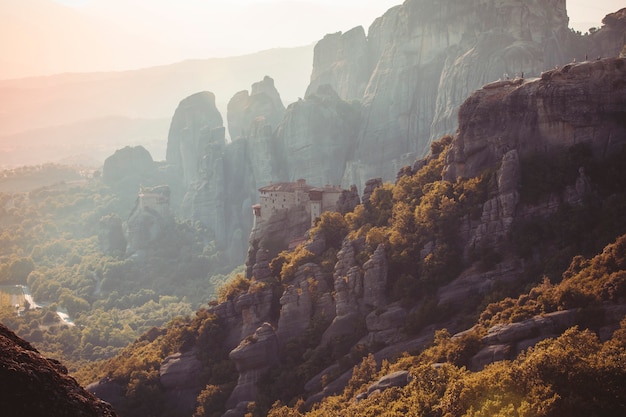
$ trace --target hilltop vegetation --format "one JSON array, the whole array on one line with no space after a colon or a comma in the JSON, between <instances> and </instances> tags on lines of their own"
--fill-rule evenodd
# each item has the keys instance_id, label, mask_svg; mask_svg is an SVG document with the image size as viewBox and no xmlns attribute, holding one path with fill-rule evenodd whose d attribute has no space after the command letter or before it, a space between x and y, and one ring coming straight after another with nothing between
<instances>
[{"instance_id":1,"label":"hilltop vegetation","mask_svg":"<svg viewBox=\"0 0 626 417\"><path fill-rule=\"evenodd\" d=\"M626 383L626 318L608 340L600 340L597 333L604 320L597 316L598 306L622 302L626 299L626 286L623 278L626 265L626 235L622 235L616 242L607 246L602 253L590 259L577 256L562 276L562 281L555 285L547 280L515 299L509 298L488 305L470 332L454 338L445 330L438 331L431 346L420 353L406 354L392 363L385 362L380 370L370 354L357 366L345 391L340 395L327 398L308 413L302 409L302 402L290 407L276 403L268 415L273 417L336 416L374 416L378 415L401 416L564 416L619 415L625 411L626 401L623 389ZM477 372L468 371L469 359L476 351L480 337L485 335L488 329L498 324L518 322L530 317L559 310L581 308L590 329L574 327L568 329L560 336L542 341L510 361L498 361ZM356 398L381 377L397 370L408 370L411 382L404 387L389 389L360 401Z\"/></svg>"}]
</instances>

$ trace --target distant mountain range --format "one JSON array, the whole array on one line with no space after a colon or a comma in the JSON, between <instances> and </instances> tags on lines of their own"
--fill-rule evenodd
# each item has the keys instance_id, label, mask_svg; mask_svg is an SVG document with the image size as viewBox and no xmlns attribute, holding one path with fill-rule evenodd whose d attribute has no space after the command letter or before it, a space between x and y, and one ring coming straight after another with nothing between
<instances>
[{"instance_id":1,"label":"distant mountain range","mask_svg":"<svg viewBox=\"0 0 626 417\"><path fill-rule=\"evenodd\" d=\"M206 90L215 93L217 106L226 114L226 105L233 95L266 75L272 76L283 95L283 102L290 103L305 93L312 67L313 45L303 47L274 49L236 57L184 61L174 64L121 72L73 73L0 81L0 167L11 167L49 162L61 162L69 160L86 164L99 164L119 147L130 144L141 144L151 151L156 160L164 159L169 122L172 113L181 99L195 92Z\"/></svg>"}]
</instances>

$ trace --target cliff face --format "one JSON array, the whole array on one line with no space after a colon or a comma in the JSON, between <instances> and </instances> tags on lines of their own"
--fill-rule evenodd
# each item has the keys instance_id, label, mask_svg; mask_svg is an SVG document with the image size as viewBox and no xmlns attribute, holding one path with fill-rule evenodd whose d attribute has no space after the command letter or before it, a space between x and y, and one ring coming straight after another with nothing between
<instances>
[{"instance_id":1,"label":"cliff face","mask_svg":"<svg viewBox=\"0 0 626 417\"><path fill-rule=\"evenodd\" d=\"M316 50L321 56L313 61L316 66L334 69L333 78L325 77L328 71L319 70L314 66L311 84L316 85L321 77L339 92L347 90L341 82L361 77L369 70L368 84L361 99L363 106L362 120L357 149L344 177L344 185L349 182L363 184L368 178L380 176L388 180L393 179L397 170L414 158L425 154L431 141L456 130L456 113L461 103L472 91L489 82L522 73L538 75L542 70L567 62L564 47L569 34L564 0L545 2L533 0L496 2L483 0L460 2L449 0L435 3L425 0L409 0L402 5L391 9L371 25L367 38L368 56L360 66L334 65L323 60L333 56L327 49L338 43L323 39Z\"/></svg>"},{"instance_id":2,"label":"cliff face","mask_svg":"<svg viewBox=\"0 0 626 417\"><path fill-rule=\"evenodd\" d=\"M264 127L269 126L271 131L275 128L283 118L285 108L272 78L265 76L263 80L253 84L250 93L246 90L239 92L229 101L227 109L228 128L231 139L264 136Z\"/></svg>"},{"instance_id":3,"label":"cliff face","mask_svg":"<svg viewBox=\"0 0 626 417\"><path fill-rule=\"evenodd\" d=\"M300 178L304 178L311 183L322 186L327 184L336 185L341 183L347 161L351 159L356 140L356 133L359 125L358 108L345 102L327 85L323 85L305 99L290 105L276 135L282 146L286 159L285 180L294 181Z\"/></svg>"},{"instance_id":4,"label":"cliff face","mask_svg":"<svg viewBox=\"0 0 626 417\"><path fill-rule=\"evenodd\" d=\"M199 92L181 101L174 114L169 130L166 157L166 161L177 168L180 172L185 186L190 186L198 177L202 164L202 159L207 153L207 147L213 144L219 146L225 144L224 134L219 132L224 129L222 117L216 107L214 94L209 92Z\"/></svg>"},{"instance_id":5,"label":"cliff face","mask_svg":"<svg viewBox=\"0 0 626 417\"><path fill-rule=\"evenodd\" d=\"M211 237L235 261L244 257L247 235L252 226L251 205L256 202L258 188L271 183L305 178L311 183L363 187L369 178L395 179L397 172L428 152L431 141L456 130L458 108L470 93L488 83L520 77L527 79L540 76L541 72L574 60L584 61L585 57L616 56L623 47L626 30L626 12L622 11L606 16L604 28L584 37L569 31L564 0L491 1L487 0L452 1L409 0L391 9L372 24L367 35L360 26L347 32L328 35L316 45L310 84L304 97L285 109L272 79L268 76L253 85L250 91L241 91L230 100L227 115L231 142L227 143L221 115L217 111L213 94L207 92L195 94L181 102L172 120L167 150L167 160L179 173L187 192L181 211L183 216L203 221L212 231ZM555 115L544 115L548 126ZM501 149L494 158L501 158L505 151ZM511 123L523 130L526 125Z\"/></svg>"},{"instance_id":6,"label":"cliff face","mask_svg":"<svg viewBox=\"0 0 626 417\"><path fill-rule=\"evenodd\" d=\"M565 0L540 1L536 0L494 2L485 0L458 2L450 0L434 3L427 0L411 0L391 9L371 25L366 39L360 36L361 29L326 36L315 48L314 64L308 94L318 86L327 83L345 100L359 99L363 104L357 144L354 153L347 163L342 185L356 184L363 185L367 179L374 177L392 180L399 169L427 152L430 142L456 130L458 109L464 100L475 90L488 83L518 76L532 77L539 76L541 72L572 61L617 56L623 48L626 29L626 12L622 10L607 16L601 29L585 36L574 34L568 28Z\"/></svg>"},{"instance_id":7,"label":"cliff face","mask_svg":"<svg viewBox=\"0 0 626 417\"><path fill-rule=\"evenodd\" d=\"M59 416L70 417L74 416L105 417L113 417L117 415L110 405L100 400L79 386L77 382L68 375L68 371L62 364L55 360L43 358L29 343L21 339L3 325L0 325L0 404L5 412L17 416L49 416L54 417Z\"/></svg>"},{"instance_id":8,"label":"cliff face","mask_svg":"<svg viewBox=\"0 0 626 417\"><path fill-rule=\"evenodd\" d=\"M271 292L272 270L281 267L270 260L267 252L278 239L282 244L303 233L311 219L302 211L272 218L265 227L253 230L247 264L247 276L252 280L249 291L210 308L229 328L222 347L229 350L241 377L227 404L233 415L244 415L247 403L256 399L258 384L267 367L280 362L280 351L316 326L318 348L340 339L347 351L365 346L373 350L378 361L421 348L432 339L435 326L421 326L412 334L406 331L424 311L451 314L434 320L452 332L463 330L466 323L458 311L498 285L521 284L526 261L505 245L514 220L535 217L544 219L564 207L578 207L587 199L594 199L593 187L583 169L570 183L536 203L521 202L522 159L535 153L551 158L573 145L586 144L598 160L621 150L626 141L626 59L610 58L568 64L530 78L528 74L486 84L460 105L457 133L447 154L442 177L453 182L458 178L471 178L487 170L494 172L476 212L463 214L454 237L465 269L428 296L433 298L390 303L389 281L400 278L391 275L385 246L380 243L366 260L367 237L344 238L340 249L331 246L320 232L311 232L298 255L307 260L280 278L280 294ZM190 195L202 196L208 205L223 204L224 243L233 246L237 239L242 239L246 219L251 219L250 206L256 199L260 180L296 180L290 176L304 173L322 181L332 181L338 173L327 166L354 162L350 146L344 146L336 132L344 132L349 142L357 137L350 129L356 109L338 96L327 84L287 108L283 121L275 128L266 122L263 129L242 129L248 134L225 145L205 147L200 159L207 161L192 184ZM547 11L537 2L502 3L497 7L490 2L477 2L496 29L514 14L523 24L512 26L512 34L469 36L470 53L480 57L486 44L477 45L479 38L493 42L513 42L511 54L534 51L530 59L540 61L554 34L535 38L534 21L562 16L559 7ZM534 344L579 320L575 310L491 329L481 342L483 349L470 361L476 369ZM304 386L308 406L328 395L341 391L350 378L350 369L341 374L340 359L308 380ZM388 12L382 20L417 18L421 12L436 13L422 2L410 1ZM493 265L479 266L469 253L486 246L502 255ZM381 32L369 51L394 55L397 49L388 46L394 34ZM435 8L457 17L459 25L475 11L445 2ZM440 57L436 49L425 48L421 57L430 63L439 62L443 72L449 56ZM441 155L441 150L401 172L413 174ZM373 114L381 95L372 91L363 114ZM379 178L367 182L363 202L368 202L374 189L384 184ZM416 258L426 259L434 252L432 240L416 251ZM447 35L463 37L452 51L460 53L468 35L450 31ZM476 70L464 53L459 65L471 72ZM380 82L396 70L390 67L385 74L380 63L377 69ZM387 134L384 116L378 114L380 134ZM368 120L358 139L357 151L372 118ZM250 116L247 120L254 124L268 119ZM384 152L371 149L371 161ZM207 184L205 195L193 184ZM325 257L337 253L334 266ZM388 96L388 109L394 109L393 98ZM623 316L608 320L613 327ZM497 57L488 65L503 65ZM207 211L197 209L198 220ZM530 31L530 39L518 40Z\"/></svg>"},{"instance_id":9,"label":"cliff face","mask_svg":"<svg viewBox=\"0 0 626 417\"><path fill-rule=\"evenodd\" d=\"M307 88L306 97L315 93L320 86L328 84L334 87L341 98L347 101L355 99L361 100L366 87L372 70L365 30L359 26L345 33L339 32L327 35L315 45L313 68L310 86Z\"/></svg>"},{"instance_id":10,"label":"cliff face","mask_svg":"<svg viewBox=\"0 0 626 417\"><path fill-rule=\"evenodd\" d=\"M488 84L468 98L459 110L459 132L454 141L454 151L449 154L446 178L452 180L458 177L471 177L479 174L481 170L500 161L509 150L516 149L522 157L533 153L556 151L581 143L589 144L597 157L603 157L618 150L626 138L626 60L613 58L576 63L542 73L540 78L505 81Z\"/></svg>"}]
</instances>

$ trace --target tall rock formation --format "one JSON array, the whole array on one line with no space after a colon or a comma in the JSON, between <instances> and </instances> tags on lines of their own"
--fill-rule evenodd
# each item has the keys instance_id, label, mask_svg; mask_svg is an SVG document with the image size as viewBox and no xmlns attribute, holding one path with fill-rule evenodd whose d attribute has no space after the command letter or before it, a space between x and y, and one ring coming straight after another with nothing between
<instances>
[{"instance_id":1,"label":"tall rock formation","mask_svg":"<svg viewBox=\"0 0 626 417\"><path fill-rule=\"evenodd\" d=\"M311 76L311 82L307 90L305 97L315 93L320 86L327 84L333 85L339 96L346 101L357 100L361 99L367 85L372 70L365 31L362 27L358 26L344 33L339 32L327 35L316 44L314 52L313 72Z\"/></svg>"},{"instance_id":2,"label":"tall rock formation","mask_svg":"<svg viewBox=\"0 0 626 417\"><path fill-rule=\"evenodd\" d=\"M142 146L127 146L118 150L104 161L102 177L105 183L112 186L121 181L127 181L134 179L150 177L156 171L156 167L150 153Z\"/></svg>"},{"instance_id":3,"label":"tall rock formation","mask_svg":"<svg viewBox=\"0 0 626 417\"><path fill-rule=\"evenodd\" d=\"M311 183L323 185L327 184L336 185L341 183L347 161L352 159L359 123L359 111L358 106L351 105L340 98L330 85L324 84L308 95L305 99L292 104L288 108L283 121L277 130L277 137L282 145L287 159L286 174L288 181L294 181L300 178L304 178Z\"/></svg>"},{"instance_id":4,"label":"tall rock formation","mask_svg":"<svg viewBox=\"0 0 626 417\"><path fill-rule=\"evenodd\" d=\"M360 28L341 34L327 35L316 47L311 82L307 95L318 86L328 82L344 101L354 99L363 79L367 79L367 85L360 100L362 105L361 124L354 154L347 162L342 185L357 184L362 186L368 178L379 177L391 182L399 169L427 152L431 141L457 130L456 116L459 106L471 92L487 83L517 76L538 76L542 71L565 64L574 59L583 60L585 56L617 56L624 43L625 26L622 11L606 16L604 28L588 36L577 35L569 30L565 0L507 0L495 2L490 0L453 1L409 0L387 11L370 26L366 40L356 34L363 33Z\"/></svg>"},{"instance_id":5,"label":"tall rock formation","mask_svg":"<svg viewBox=\"0 0 626 417\"><path fill-rule=\"evenodd\" d=\"M272 132L282 119L285 111L285 108L278 92L274 85L274 80L266 75L263 80L253 84L250 93L246 90L236 93L231 99L228 104L227 111L228 127L231 140L239 138L253 138L264 135L263 129L268 126Z\"/></svg>"},{"instance_id":6,"label":"tall rock formation","mask_svg":"<svg viewBox=\"0 0 626 417\"><path fill-rule=\"evenodd\" d=\"M174 114L169 130L166 154L166 161L171 165L177 168L182 176L184 185L188 187L198 178L204 157L207 153L207 148L214 144L219 146L225 144L224 135L219 132L223 129L223 120L215 104L215 97L213 93L204 91L190 96L181 101Z\"/></svg>"},{"instance_id":7,"label":"tall rock formation","mask_svg":"<svg viewBox=\"0 0 626 417\"><path fill-rule=\"evenodd\" d=\"M226 155L226 140L222 117L215 104L215 96L209 92L200 92L181 101L173 117L169 132L166 159L168 163L180 177L186 191L180 212L182 217L202 221L209 229L211 234L207 238L215 241L220 249L229 249L234 239L241 242L241 225L237 224L239 220L238 216L230 217L231 212L239 213L241 202L246 199L237 195L238 207L234 208L228 205L231 203L227 181L230 165ZM242 244L233 253L227 252L234 260L243 250Z\"/></svg>"}]
</instances>

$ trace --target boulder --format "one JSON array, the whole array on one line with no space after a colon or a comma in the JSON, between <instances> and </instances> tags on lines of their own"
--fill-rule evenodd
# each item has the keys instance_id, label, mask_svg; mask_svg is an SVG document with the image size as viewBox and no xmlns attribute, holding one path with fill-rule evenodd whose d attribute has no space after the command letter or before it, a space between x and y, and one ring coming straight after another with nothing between
<instances>
[{"instance_id":1,"label":"boulder","mask_svg":"<svg viewBox=\"0 0 626 417\"><path fill-rule=\"evenodd\" d=\"M390 374L386 375L381 378L375 383L369 386L367 390L367 394L369 397L373 393L377 391L381 392L393 387L403 387L409 384L412 378L408 371L397 371Z\"/></svg>"},{"instance_id":2,"label":"boulder","mask_svg":"<svg viewBox=\"0 0 626 417\"><path fill-rule=\"evenodd\" d=\"M475 355L471 358L469 368L473 371L480 371L487 365L497 361L510 359L512 351L510 344L499 344L497 345L490 345L483 348Z\"/></svg>"},{"instance_id":3,"label":"boulder","mask_svg":"<svg viewBox=\"0 0 626 417\"><path fill-rule=\"evenodd\" d=\"M373 311L366 316L366 325L368 332L368 336L367 340L370 345L382 344L387 345L391 345L407 338L403 333L407 312L404 308L397 304L393 304L384 308L378 309Z\"/></svg>"}]
</instances>

